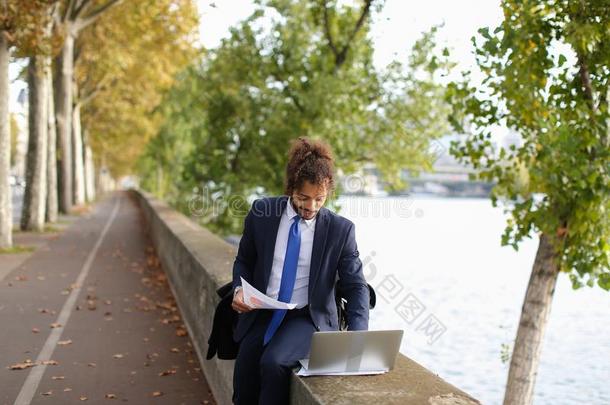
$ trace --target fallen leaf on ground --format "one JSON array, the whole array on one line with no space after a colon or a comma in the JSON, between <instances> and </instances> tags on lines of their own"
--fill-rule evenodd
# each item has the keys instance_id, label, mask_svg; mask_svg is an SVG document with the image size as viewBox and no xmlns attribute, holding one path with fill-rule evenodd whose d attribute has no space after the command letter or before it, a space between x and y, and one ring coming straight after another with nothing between
<instances>
[{"instance_id":1,"label":"fallen leaf on ground","mask_svg":"<svg viewBox=\"0 0 610 405\"><path fill-rule=\"evenodd\" d=\"M44 396L49 396L53 394L53 391L49 391L41 394Z\"/></svg>"},{"instance_id":2,"label":"fallen leaf on ground","mask_svg":"<svg viewBox=\"0 0 610 405\"><path fill-rule=\"evenodd\" d=\"M174 369L168 369L170 370L166 370L158 374L160 376L164 376L176 374L176 370Z\"/></svg>"},{"instance_id":3,"label":"fallen leaf on ground","mask_svg":"<svg viewBox=\"0 0 610 405\"><path fill-rule=\"evenodd\" d=\"M40 363L40 364L47 365L58 365L58 362L54 360L45 360Z\"/></svg>"},{"instance_id":4,"label":"fallen leaf on ground","mask_svg":"<svg viewBox=\"0 0 610 405\"><path fill-rule=\"evenodd\" d=\"M180 337L187 336L187 332L186 329L182 328L177 328L176 331L176 335Z\"/></svg>"},{"instance_id":5,"label":"fallen leaf on ground","mask_svg":"<svg viewBox=\"0 0 610 405\"><path fill-rule=\"evenodd\" d=\"M69 392L73 390L72 389L68 387L67 387L66 388L65 387L63 391L65 392Z\"/></svg>"},{"instance_id":6,"label":"fallen leaf on ground","mask_svg":"<svg viewBox=\"0 0 610 405\"><path fill-rule=\"evenodd\" d=\"M170 351L174 353L179 353L180 351L180 349L175 347L173 348L171 348Z\"/></svg>"},{"instance_id":7,"label":"fallen leaf on ground","mask_svg":"<svg viewBox=\"0 0 610 405\"><path fill-rule=\"evenodd\" d=\"M20 281L27 281L28 279L28 277L24 275L20 275L15 277L15 280Z\"/></svg>"},{"instance_id":8,"label":"fallen leaf on ground","mask_svg":"<svg viewBox=\"0 0 610 405\"><path fill-rule=\"evenodd\" d=\"M72 340L68 339L69 340L59 341L56 343L61 346L66 345L68 345L72 343Z\"/></svg>"},{"instance_id":9,"label":"fallen leaf on ground","mask_svg":"<svg viewBox=\"0 0 610 405\"><path fill-rule=\"evenodd\" d=\"M105 398L110 399L116 399L116 395L114 394L107 394L106 393Z\"/></svg>"},{"instance_id":10,"label":"fallen leaf on ground","mask_svg":"<svg viewBox=\"0 0 610 405\"><path fill-rule=\"evenodd\" d=\"M155 397L159 397L163 395L163 392L159 391L156 391L152 393L152 396Z\"/></svg>"},{"instance_id":11,"label":"fallen leaf on ground","mask_svg":"<svg viewBox=\"0 0 610 405\"><path fill-rule=\"evenodd\" d=\"M96 367L96 363L88 363L88 366L91 367Z\"/></svg>"},{"instance_id":12,"label":"fallen leaf on ground","mask_svg":"<svg viewBox=\"0 0 610 405\"><path fill-rule=\"evenodd\" d=\"M63 376L52 376L52 379L55 380L63 380L66 378Z\"/></svg>"},{"instance_id":13,"label":"fallen leaf on ground","mask_svg":"<svg viewBox=\"0 0 610 405\"><path fill-rule=\"evenodd\" d=\"M167 324L178 322L182 319L179 316L175 315L174 316L170 318L166 318L162 319L162 323Z\"/></svg>"},{"instance_id":14,"label":"fallen leaf on ground","mask_svg":"<svg viewBox=\"0 0 610 405\"><path fill-rule=\"evenodd\" d=\"M38 333L41 331L37 328L32 328L32 332L34 333Z\"/></svg>"},{"instance_id":15,"label":"fallen leaf on ground","mask_svg":"<svg viewBox=\"0 0 610 405\"><path fill-rule=\"evenodd\" d=\"M82 401L86 401L88 398L85 396L80 396L79 400L80 399Z\"/></svg>"},{"instance_id":16,"label":"fallen leaf on ground","mask_svg":"<svg viewBox=\"0 0 610 405\"><path fill-rule=\"evenodd\" d=\"M113 358L119 359L124 357L124 355L122 354L115 354L114 353Z\"/></svg>"},{"instance_id":17,"label":"fallen leaf on ground","mask_svg":"<svg viewBox=\"0 0 610 405\"><path fill-rule=\"evenodd\" d=\"M27 360L23 363L19 363L9 366L9 369L12 370L20 370L25 369L36 366L38 364L36 363L35 363L30 360Z\"/></svg>"},{"instance_id":18,"label":"fallen leaf on ground","mask_svg":"<svg viewBox=\"0 0 610 405\"><path fill-rule=\"evenodd\" d=\"M49 327L54 328L58 328L62 326L60 323L53 323L49 325L51 326Z\"/></svg>"}]
</instances>

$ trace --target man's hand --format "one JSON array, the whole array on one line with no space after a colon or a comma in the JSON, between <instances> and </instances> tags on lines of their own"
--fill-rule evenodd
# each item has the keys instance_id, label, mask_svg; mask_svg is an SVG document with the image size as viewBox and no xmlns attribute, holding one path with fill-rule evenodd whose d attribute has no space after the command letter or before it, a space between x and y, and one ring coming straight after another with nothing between
<instances>
[{"instance_id":1,"label":"man's hand","mask_svg":"<svg viewBox=\"0 0 610 405\"><path fill-rule=\"evenodd\" d=\"M243 299L243 289L240 289L235 295L232 302L232 308L239 313L249 312L256 308L251 307L246 304L245 303Z\"/></svg>"}]
</instances>

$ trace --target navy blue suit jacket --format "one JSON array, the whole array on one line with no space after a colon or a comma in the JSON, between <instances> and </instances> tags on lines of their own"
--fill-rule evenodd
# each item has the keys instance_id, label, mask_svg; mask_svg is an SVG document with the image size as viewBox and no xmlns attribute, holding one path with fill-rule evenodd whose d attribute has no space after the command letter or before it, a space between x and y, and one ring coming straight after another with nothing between
<instances>
[{"instance_id":1,"label":"navy blue suit jacket","mask_svg":"<svg viewBox=\"0 0 610 405\"><path fill-rule=\"evenodd\" d=\"M346 314L348 330L367 330L369 315L369 289L363 274L362 264L356 244L354 224L349 220L334 213L323 206L317 213L310 268L308 298L310 315L317 331L339 330L334 288L336 281L346 300ZM245 219L243 233L233 267L233 288L240 285L242 277L261 292L266 292L272 266L275 247L275 241L281 218L288 201L288 196L261 198L255 201ZM258 310L238 314L238 321L234 333L234 339L237 343L243 338L252 324Z\"/></svg>"}]
</instances>

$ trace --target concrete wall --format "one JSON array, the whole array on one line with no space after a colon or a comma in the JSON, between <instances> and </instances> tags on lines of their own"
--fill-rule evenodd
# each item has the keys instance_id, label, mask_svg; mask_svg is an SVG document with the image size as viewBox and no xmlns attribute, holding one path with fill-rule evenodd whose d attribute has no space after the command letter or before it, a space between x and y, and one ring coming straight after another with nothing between
<instances>
[{"instance_id":1,"label":"concrete wall","mask_svg":"<svg viewBox=\"0 0 610 405\"><path fill-rule=\"evenodd\" d=\"M218 403L222 405L231 404L232 390L233 361L219 360L204 360L215 308L219 300L216 290L231 279L232 266L236 251L234 247L179 213L144 192L132 190L145 218L147 228L167 276L198 355L206 378ZM326 404L396 404L463 405L480 404L477 400L443 380L417 363L399 353L394 370L383 375L373 376L293 377L291 381L291 405Z\"/></svg>"}]
</instances>

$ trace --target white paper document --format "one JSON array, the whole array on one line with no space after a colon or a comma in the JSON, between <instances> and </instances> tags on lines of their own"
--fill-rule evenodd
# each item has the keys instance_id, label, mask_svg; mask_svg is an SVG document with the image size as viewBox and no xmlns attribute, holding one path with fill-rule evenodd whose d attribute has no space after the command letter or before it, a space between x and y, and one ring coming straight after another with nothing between
<instances>
[{"instance_id":1,"label":"white paper document","mask_svg":"<svg viewBox=\"0 0 610 405\"><path fill-rule=\"evenodd\" d=\"M383 374L389 371L387 370L371 370L349 371L324 371L326 370L311 371L307 369L308 365L308 359L299 360L301 367L295 375L302 376L329 376L336 375L334 376L351 375L372 375Z\"/></svg>"},{"instance_id":2,"label":"white paper document","mask_svg":"<svg viewBox=\"0 0 610 405\"><path fill-rule=\"evenodd\" d=\"M285 303L272 298L264 294L252 286L240 276L244 300L245 304L251 307L259 309L294 309L297 304L295 303Z\"/></svg>"}]
</instances>

